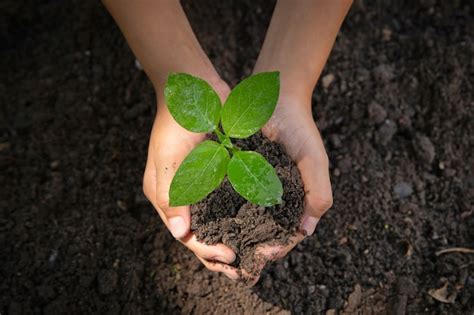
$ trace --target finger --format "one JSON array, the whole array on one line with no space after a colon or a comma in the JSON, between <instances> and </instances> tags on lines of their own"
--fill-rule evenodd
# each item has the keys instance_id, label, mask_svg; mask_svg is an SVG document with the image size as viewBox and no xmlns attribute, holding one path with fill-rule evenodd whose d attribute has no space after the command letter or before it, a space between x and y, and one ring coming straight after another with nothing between
<instances>
[{"instance_id":1,"label":"finger","mask_svg":"<svg viewBox=\"0 0 474 315\"><path fill-rule=\"evenodd\" d=\"M156 170L154 164L148 160L145 169L143 183L143 189L145 195L152 204L158 214L169 230L171 231L169 225L168 219L165 214L158 205L157 199L156 186L157 188L156 181Z\"/></svg>"},{"instance_id":2,"label":"finger","mask_svg":"<svg viewBox=\"0 0 474 315\"><path fill-rule=\"evenodd\" d=\"M159 122L154 124L154 129L153 134L161 135L151 142L149 152L153 152L149 158L154 162L156 187L155 191L156 197L156 208L161 210L163 220L174 237L179 239L185 236L189 233L190 225L190 206L169 207L169 189L174 176L181 163L191 150L200 142L204 139L205 135L191 133L178 125L173 121L166 107L161 107L160 117L164 117ZM166 116L171 120L165 120Z\"/></svg>"},{"instance_id":3,"label":"finger","mask_svg":"<svg viewBox=\"0 0 474 315\"><path fill-rule=\"evenodd\" d=\"M297 160L297 165L300 171L305 190L305 205L304 214L301 225L301 228L308 236L313 234L317 224L322 216L332 205L332 191L329 174L329 164L328 159L323 142L315 125L312 132L300 153Z\"/></svg>"},{"instance_id":4,"label":"finger","mask_svg":"<svg viewBox=\"0 0 474 315\"><path fill-rule=\"evenodd\" d=\"M236 268L230 266L225 264L220 263L213 261L209 261L201 257L197 256L196 256L204 265L206 268L214 272L218 272L222 273L232 280L235 281L239 280L240 277Z\"/></svg>"},{"instance_id":5,"label":"finger","mask_svg":"<svg viewBox=\"0 0 474 315\"><path fill-rule=\"evenodd\" d=\"M305 238L304 233L298 232L291 237L289 243L285 245L263 245L257 248L256 253L265 257L267 261L273 261L281 258L285 256L300 242Z\"/></svg>"},{"instance_id":6,"label":"finger","mask_svg":"<svg viewBox=\"0 0 474 315\"><path fill-rule=\"evenodd\" d=\"M313 234L316 226L322 216L332 205L332 192L329 175L329 167L328 158L321 137L312 117L310 110L306 111L300 111L290 110L288 106L281 106L279 116L272 122L269 122L264 131L272 140L276 140L284 145L288 153L297 165L301 175L305 191L305 209L303 218L300 228L308 235ZM285 133L280 131L285 129Z\"/></svg>"},{"instance_id":7,"label":"finger","mask_svg":"<svg viewBox=\"0 0 474 315\"><path fill-rule=\"evenodd\" d=\"M235 261L236 257L235 253L229 248L223 244L207 245L197 240L195 234L188 234L186 237L180 240L181 242L198 256L204 259L212 261L218 261L227 264L229 264Z\"/></svg>"},{"instance_id":8,"label":"finger","mask_svg":"<svg viewBox=\"0 0 474 315\"><path fill-rule=\"evenodd\" d=\"M226 263L232 263L235 259L235 253L229 248L222 244L212 245L208 245L198 242L194 234L190 234L179 241L183 243L183 244L196 254L199 259L206 267L212 271L221 272L225 274L229 278L235 281L239 279L239 276L236 269L227 265L216 263L219 261ZM150 200L165 224L167 223L167 219L164 213L156 203L155 184L153 179L157 177L154 174L154 167L149 165L151 163L147 163L145 170L144 183L144 191L146 196L151 196ZM147 183L149 180L151 183Z\"/></svg>"},{"instance_id":9,"label":"finger","mask_svg":"<svg viewBox=\"0 0 474 315\"><path fill-rule=\"evenodd\" d=\"M158 177L156 167L152 155L153 150L149 148L149 152L143 180L143 190L145 195L153 205L160 217L174 237L179 239L189 233L190 219L190 212L189 207L182 207L173 213L170 212L168 216L161 207L168 208L168 198L167 194L162 193L160 197L157 192L158 184ZM175 219L170 215L175 214Z\"/></svg>"},{"instance_id":10,"label":"finger","mask_svg":"<svg viewBox=\"0 0 474 315\"><path fill-rule=\"evenodd\" d=\"M168 209L168 198L167 193L161 193L161 197L157 192L158 184L158 178L155 165L149 157L145 170L143 184L144 194L150 201L160 216L160 217L174 237L178 239L183 237L188 234L190 223L190 210L187 206L176 209L173 212L169 211L167 215L163 209Z\"/></svg>"},{"instance_id":11,"label":"finger","mask_svg":"<svg viewBox=\"0 0 474 315\"><path fill-rule=\"evenodd\" d=\"M215 260L227 263L232 263L235 259L235 253L229 248L222 244L219 244L210 246L197 241L195 235L187 233L179 240L192 251L203 258L210 260ZM147 195L163 221L167 226L170 231L172 231L172 226L170 225L170 221L162 209L162 205L158 204L156 196L158 195L156 191L157 184L156 183L157 178L156 174L156 170L153 163L151 163L149 158L145 168L144 183L144 189L145 195Z\"/></svg>"}]
</instances>

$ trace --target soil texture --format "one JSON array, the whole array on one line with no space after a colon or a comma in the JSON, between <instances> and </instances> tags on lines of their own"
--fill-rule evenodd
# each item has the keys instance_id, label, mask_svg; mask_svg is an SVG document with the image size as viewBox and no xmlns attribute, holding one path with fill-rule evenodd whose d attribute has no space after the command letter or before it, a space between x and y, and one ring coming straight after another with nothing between
<instances>
[{"instance_id":1,"label":"soil texture","mask_svg":"<svg viewBox=\"0 0 474 315\"><path fill-rule=\"evenodd\" d=\"M300 174L295 164L285 152L281 146L268 140L260 132L248 139L237 141L236 145L243 150L250 150L262 154L275 169L278 176L282 182L283 190L282 203L271 207L265 207L257 206L247 201L236 192L226 178L222 185L202 201L192 207L192 229L198 239L210 245L220 243L227 245L236 253L237 259L232 265L239 269L243 269L252 277L257 277L263 257L259 257L257 249L263 245L288 245L291 237L298 231L300 221L303 211L304 192Z\"/></svg>"},{"instance_id":2,"label":"soil texture","mask_svg":"<svg viewBox=\"0 0 474 315\"><path fill-rule=\"evenodd\" d=\"M142 179L156 100L153 88L136 62L121 33L99 1L3 0L0 6L0 314L391 314L472 314L474 310L474 255L455 248L474 248L474 85L474 4L470 1L395 1L355 0L313 95L313 113L329 155L334 205L320 221L315 232L284 258L268 265L257 284L250 289L207 270L185 247L173 239L142 192ZM250 75L271 17L274 2L263 0L214 1L195 0L182 2L195 33L220 74L231 86ZM196 229L203 239L215 237Z\"/></svg>"}]
</instances>

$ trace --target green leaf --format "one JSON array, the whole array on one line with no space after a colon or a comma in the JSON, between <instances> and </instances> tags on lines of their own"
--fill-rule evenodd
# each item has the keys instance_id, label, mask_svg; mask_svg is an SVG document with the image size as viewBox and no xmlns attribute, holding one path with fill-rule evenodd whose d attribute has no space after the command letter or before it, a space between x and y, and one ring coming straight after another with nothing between
<instances>
[{"instance_id":1,"label":"green leaf","mask_svg":"<svg viewBox=\"0 0 474 315\"><path fill-rule=\"evenodd\" d=\"M188 130L199 133L203 133L213 131L218 125L220 118L222 106L218 95L207 82L199 78L183 73L173 73L168 76L164 93L167 105L170 112L174 119L183 127Z\"/></svg>"},{"instance_id":2,"label":"green leaf","mask_svg":"<svg viewBox=\"0 0 474 315\"><path fill-rule=\"evenodd\" d=\"M172 181L169 194L170 200L170 206L179 206L193 204L203 199L216 188L220 185L225 176L228 163L230 159L228 151L221 145L214 141L207 140L203 142L191 151L181 164Z\"/></svg>"},{"instance_id":3,"label":"green leaf","mask_svg":"<svg viewBox=\"0 0 474 315\"><path fill-rule=\"evenodd\" d=\"M224 105L222 112L222 125L225 132L228 136L235 138L245 138L257 132L271 117L275 109L278 100L280 87L279 72L267 72L256 74L242 81L232 90Z\"/></svg>"},{"instance_id":4,"label":"green leaf","mask_svg":"<svg viewBox=\"0 0 474 315\"><path fill-rule=\"evenodd\" d=\"M281 203L283 191L282 185L273 167L267 162L263 156L258 153L250 151L236 151L233 156L227 167L227 173L229 180L236 191L246 199L255 204L263 206L270 206L276 204Z\"/></svg>"}]
</instances>

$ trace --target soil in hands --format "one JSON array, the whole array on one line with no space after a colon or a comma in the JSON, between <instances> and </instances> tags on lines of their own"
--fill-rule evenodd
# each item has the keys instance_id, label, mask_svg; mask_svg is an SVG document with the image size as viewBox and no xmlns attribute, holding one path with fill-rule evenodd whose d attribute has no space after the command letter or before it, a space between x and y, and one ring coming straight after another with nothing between
<instances>
[{"instance_id":1,"label":"soil in hands","mask_svg":"<svg viewBox=\"0 0 474 315\"><path fill-rule=\"evenodd\" d=\"M227 178L216 191L212 193L205 199L192 207L192 228L198 240L211 244L223 243L232 249L236 254L237 258L233 265L253 277L258 275L263 259L257 249L263 245L287 245L293 235L297 232L303 210L304 191L299 171L294 163L279 144L270 141L260 133L248 139L237 141L238 147L244 150L253 150L263 155L274 167L282 183L284 191L282 203L271 207L263 207L252 204L239 195L232 187Z\"/></svg>"},{"instance_id":2,"label":"soil in hands","mask_svg":"<svg viewBox=\"0 0 474 315\"><path fill-rule=\"evenodd\" d=\"M472 248L474 241L473 105L474 37L472 1L355 1L335 44L313 97L313 112L329 155L335 206L323 216L314 235L297 245L286 257L268 265L252 290L228 280L224 275L206 270L192 252L174 239L142 192L141 186L155 104L155 93L144 72L136 67L134 57L111 17L98 1L31 1L3 0L1 5L0 56L0 314L402 314L472 314L474 309L474 255L455 252L436 256L438 250L454 247ZM273 12L272 0L211 1L195 0L182 2L199 41L224 79L232 86L251 74ZM446 286L447 297L457 295L452 303L439 302L428 293ZM285 162L282 156L274 166Z\"/></svg>"}]
</instances>

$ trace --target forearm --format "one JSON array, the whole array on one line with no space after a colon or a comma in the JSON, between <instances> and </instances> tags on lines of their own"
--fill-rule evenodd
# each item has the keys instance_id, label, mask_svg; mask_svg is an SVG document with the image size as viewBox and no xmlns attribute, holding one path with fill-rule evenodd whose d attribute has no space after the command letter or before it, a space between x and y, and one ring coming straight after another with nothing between
<instances>
[{"instance_id":1,"label":"forearm","mask_svg":"<svg viewBox=\"0 0 474 315\"><path fill-rule=\"evenodd\" d=\"M255 67L254 72L277 70L281 71L281 95L293 95L306 98L310 97L331 50L340 27L351 5L352 0L279 0L277 4L260 54Z\"/></svg>"},{"instance_id":2,"label":"forearm","mask_svg":"<svg viewBox=\"0 0 474 315\"><path fill-rule=\"evenodd\" d=\"M122 0L103 0L104 4L119 26L132 50L156 88L162 88L169 72L186 72L205 79L213 83L219 80L219 76L201 47L187 19L179 1L167 0L142 0L138 1Z\"/></svg>"}]
</instances>

